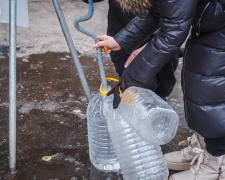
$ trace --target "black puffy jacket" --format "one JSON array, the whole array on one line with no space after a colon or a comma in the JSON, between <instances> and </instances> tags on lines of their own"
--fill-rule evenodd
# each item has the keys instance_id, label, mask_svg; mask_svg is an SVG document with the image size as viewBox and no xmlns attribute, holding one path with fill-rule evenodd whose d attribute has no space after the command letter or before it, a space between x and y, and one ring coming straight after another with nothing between
<instances>
[{"instance_id":1,"label":"black puffy jacket","mask_svg":"<svg viewBox=\"0 0 225 180\"><path fill-rule=\"evenodd\" d=\"M153 39L146 47L133 61L129 66L127 70L130 75L136 80L141 82L147 84L149 79L153 78L171 58L184 42L187 37L192 24L193 24L192 32L186 44L183 71L182 85L184 96L185 114L189 127L195 130L205 137L214 138L225 137L225 23L224 0L211 0L209 6L205 7L210 0L152 0L154 8L159 12L160 16L159 24L160 28ZM131 52L145 39L146 31L154 31L154 27L149 26L152 22L145 18L136 17L121 31L114 37L115 39L126 52ZM153 15L150 19L154 19Z\"/></svg>"},{"instance_id":2,"label":"black puffy jacket","mask_svg":"<svg viewBox=\"0 0 225 180\"><path fill-rule=\"evenodd\" d=\"M108 0L109 5L108 16L108 20L107 35L112 36L114 36L115 35L129 23L131 19L133 19L136 15L132 13L125 13L121 8L116 2L115 0ZM117 73L121 76L125 68L124 69L124 65L128 58L132 52L128 53L122 49L119 51L114 51L110 53L111 59L115 66ZM94 3L103 1L105 0L93 0ZM82 0L87 3L88 3L88 0Z\"/></svg>"},{"instance_id":3,"label":"black puffy jacket","mask_svg":"<svg viewBox=\"0 0 225 180\"><path fill-rule=\"evenodd\" d=\"M108 18L108 22L107 35L113 36L117 34L121 30L135 17L139 21L137 28L142 29L142 25L145 27L145 21L151 24L147 29L143 28L146 31L143 31L144 35L143 40L136 44L132 51L126 52L123 48L119 51L114 51L110 53L111 59L115 66L117 73L121 76L124 70L124 65L131 53L138 48L147 42L150 41L153 36L153 34L159 27L159 14L157 10L153 7L149 13L143 13L137 16L133 13L129 11L129 12L123 10L115 0L108 0L109 5ZM174 55L171 60L152 78L149 81L145 87L152 90L156 93L163 98L167 97L171 93L176 82L174 75L174 71L176 70L178 63L178 58L179 54ZM104 0L95 0L92 2L99 2ZM82 0L87 3L88 3L88 0ZM121 2L122 4L126 4L125 2Z\"/></svg>"}]
</instances>

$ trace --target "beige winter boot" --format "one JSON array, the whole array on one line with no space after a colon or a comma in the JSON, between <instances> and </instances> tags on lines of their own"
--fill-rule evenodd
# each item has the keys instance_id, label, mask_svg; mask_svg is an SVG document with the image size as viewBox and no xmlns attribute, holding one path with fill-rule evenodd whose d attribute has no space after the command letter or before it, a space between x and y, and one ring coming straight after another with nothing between
<instances>
[{"instance_id":1,"label":"beige winter boot","mask_svg":"<svg viewBox=\"0 0 225 180\"><path fill-rule=\"evenodd\" d=\"M186 170L190 168L190 163L195 156L196 154L193 150L194 148L205 149L206 144L205 146L204 138L200 135L198 133L194 133L192 136L187 138L188 142L188 146L180 151L177 151L165 154L164 157L166 162L169 169L174 170Z\"/></svg>"},{"instance_id":2,"label":"beige winter boot","mask_svg":"<svg viewBox=\"0 0 225 180\"><path fill-rule=\"evenodd\" d=\"M219 180L225 180L225 172L222 172L222 173Z\"/></svg>"},{"instance_id":3,"label":"beige winter boot","mask_svg":"<svg viewBox=\"0 0 225 180\"><path fill-rule=\"evenodd\" d=\"M168 179L171 180L219 180L220 172L220 168L223 161L225 162L225 156L218 156L220 157L213 156L210 154L205 150L194 148L193 151L197 154L192 161L191 164L192 165L189 170L184 171L176 174L174 174ZM196 159L197 161L198 162L194 165L193 165Z\"/></svg>"},{"instance_id":4,"label":"beige winter boot","mask_svg":"<svg viewBox=\"0 0 225 180\"><path fill-rule=\"evenodd\" d=\"M225 180L225 157L224 160L222 162L220 169L220 179L218 180Z\"/></svg>"}]
</instances>

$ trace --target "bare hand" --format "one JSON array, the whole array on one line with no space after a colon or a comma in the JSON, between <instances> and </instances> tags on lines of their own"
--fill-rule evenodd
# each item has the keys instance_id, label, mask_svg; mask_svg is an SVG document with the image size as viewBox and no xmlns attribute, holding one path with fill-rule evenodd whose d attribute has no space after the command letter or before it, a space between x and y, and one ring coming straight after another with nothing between
<instances>
[{"instance_id":1,"label":"bare hand","mask_svg":"<svg viewBox=\"0 0 225 180\"><path fill-rule=\"evenodd\" d=\"M134 51L132 53L128 58L124 66L126 69L128 66L139 53L146 47L147 43L141 47L138 49L137 49Z\"/></svg>"},{"instance_id":2,"label":"bare hand","mask_svg":"<svg viewBox=\"0 0 225 180\"><path fill-rule=\"evenodd\" d=\"M95 47L95 51L96 49L96 48L100 47L104 47L104 46L110 49L106 52L108 54L112 51L117 51L121 49L121 48L117 42L115 41L113 37L105 35L101 35L103 36L98 36L98 37L100 40L100 42L96 43L94 47Z\"/></svg>"}]
</instances>

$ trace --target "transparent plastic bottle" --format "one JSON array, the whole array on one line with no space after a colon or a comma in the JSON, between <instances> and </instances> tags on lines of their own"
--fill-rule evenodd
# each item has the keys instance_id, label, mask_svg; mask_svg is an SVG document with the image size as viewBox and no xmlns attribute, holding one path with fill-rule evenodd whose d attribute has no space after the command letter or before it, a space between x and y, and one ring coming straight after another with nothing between
<instances>
[{"instance_id":1,"label":"transparent plastic bottle","mask_svg":"<svg viewBox=\"0 0 225 180\"><path fill-rule=\"evenodd\" d=\"M107 127L107 119L109 111L112 110L113 95L109 96L105 96L100 94L98 94L93 97L89 103L87 110L87 117L88 133L89 149L89 153L90 159L93 165L99 170L107 172L115 172L120 170L120 166L109 134Z\"/></svg>"},{"instance_id":2,"label":"transparent plastic bottle","mask_svg":"<svg viewBox=\"0 0 225 180\"><path fill-rule=\"evenodd\" d=\"M139 136L145 141L151 144L160 145L166 144L173 139L176 133L178 126L179 122L179 118L177 114L170 105L150 90L142 88L136 87L130 87L124 92L118 109L123 118L125 119L132 129L134 129Z\"/></svg>"},{"instance_id":3,"label":"transparent plastic bottle","mask_svg":"<svg viewBox=\"0 0 225 180\"><path fill-rule=\"evenodd\" d=\"M126 121L121 115L118 108L117 110L113 110L109 113L108 124L108 128L120 164L124 180L167 180L169 174L168 169L162 154L160 146L156 145L151 145L138 136L138 134L130 127Z\"/></svg>"}]
</instances>

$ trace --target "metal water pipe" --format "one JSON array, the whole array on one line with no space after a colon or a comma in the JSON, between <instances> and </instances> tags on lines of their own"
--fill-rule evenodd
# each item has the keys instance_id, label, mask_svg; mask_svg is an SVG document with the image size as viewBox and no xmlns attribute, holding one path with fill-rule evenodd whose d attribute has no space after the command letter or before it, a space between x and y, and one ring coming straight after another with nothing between
<instances>
[{"instance_id":1,"label":"metal water pipe","mask_svg":"<svg viewBox=\"0 0 225 180\"><path fill-rule=\"evenodd\" d=\"M100 41L98 37L93 33L83 28L78 24L81 22L89 20L93 15L94 11L94 9L93 0L88 0L89 4L89 9L88 14L84 15L85 16L77 17L74 21L74 27L81 32L91 37L96 43ZM103 86L103 90L106 91L108 90L107 82L104 68L102 55L102 51L101 47L99 48L97 48L97 55L99 67L101 79Z\"/></svg>"},{"instance_id":2,"label":"metal water pipe","mask_svg":"<svg viewBox=\"0 0 225 180\"><path fill-rule=\"evenodd\" d=\"M9 8L9 59L9 163L10 173L14 173L16 169L16 21L17 17L16 16L17 4L17 0L10 0L9 3L10 3Z\"/></svg>"},{"instance_id":3,"label":"metal water pipe","mask_svg":"<svg viewBox=\"0 0 225 180\"><path fill-rule=\"evenodd\" d=\"M89 87L81 65L79 59L70 33L66 22L61 8L60 4L58 0L52 0L52 2L53 4L58 18L62 29L69 48L75 65L83 88L88 99L88 101L90 101L92 96L91 95Z\"/></svg>"}]
</instances>

